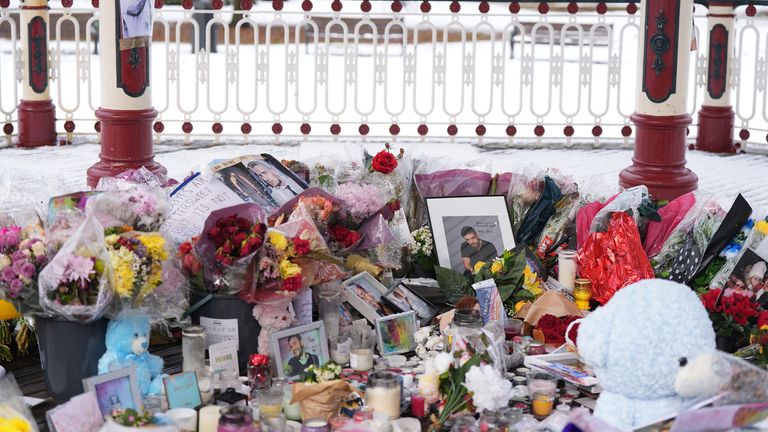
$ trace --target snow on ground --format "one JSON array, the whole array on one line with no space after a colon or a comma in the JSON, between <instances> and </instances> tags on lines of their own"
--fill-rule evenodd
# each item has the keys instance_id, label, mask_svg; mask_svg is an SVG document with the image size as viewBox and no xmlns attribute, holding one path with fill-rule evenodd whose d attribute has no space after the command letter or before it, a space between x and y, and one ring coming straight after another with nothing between
<instances>
[{"instance_id":1,"label":"snow on ground","mask_svg":"<svg viewBox=\"0 0 768 432\"><path fill-rule=\"evenodd\" d=\"M99 146L90 144L62 147L50 147L31 150L13 149L0 149L0 210L18 209L32 204L46 202L50 196L86 189L86 169L98 160ZM569 175L582 185L590 184L611 189L617 187L618 173L631 163L632 152L628 150L504 150L486 151L464 144L431 144L417 143L403 145L408 154L433 158L444 156L461 162L476 159L483 160L493 172L518 171L531 164L541 168L554 167ZM768 157L744 154L726 157L700 152L688 152L688 167L698 174L700 188L714 193L724 206L728 206L737 193L742 193L755 208L768 209L768 190L761 184L768 169ZM323 156L328 159L338 159L340 154L346 154L359 149L359 144L331 144L305 143L301 145L247 145L225 144L213 147L190 149L176 147L161 149L155 159L167 168L170 176L180 180L213 159L227 158L245 154L270 153L279 159L286 158L308 160ZM378 145L368 144L369 151L376 151Z\"/></svg>"}]
</instances>

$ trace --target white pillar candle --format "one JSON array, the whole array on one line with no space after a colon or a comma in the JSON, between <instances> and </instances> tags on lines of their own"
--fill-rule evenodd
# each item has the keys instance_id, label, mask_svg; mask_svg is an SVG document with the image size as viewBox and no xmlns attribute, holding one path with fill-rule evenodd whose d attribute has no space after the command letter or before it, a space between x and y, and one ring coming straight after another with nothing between
<instances>
[{"instance_id":1,"label":"white pillar candle","mask_svg":"<svg viewBox=\"0 0 768 432\"><path fill-rule=\"evenodd\" d=\"M572 250L560 250L558 253L558 282L570 292L573 292L574 284L576 279L577 271L576 252Z\"/></svg>"},{"instance_id":2,"label":"white pillar candle","mask_svg":"<svg viewBox=\"0 0 768 432\"><path fill-rule=\"evenodd\" d=\"M221 407L213 405L209 405L204 407L200 409L199 414L198 432L216 432L218 427L218 423L220 415L220 411Z\"/></svg>"},{"instance_id":3,"label":"white pillar candle","mask_svg":"<svg viewBox=\"0 0 768 432\"><path fill-rule=\"evenodd\" d=\"M373 350L370 348L361 348L357 349L352 349L350 353L350 364L351 368L357 371L370 371L373 367Z\"/></svg>"},{"instance_id":4,"label":"white pillar candle","mask_svg":"<svg viewBox=\"0 0 768 432\"><path fill-rule=\"evenodd\" d=\"M369 387L366 391L366 405L372 408L375 413L379 413L387 415L391 419L397 419L400 415L400 387Z\"/></svg>"}]
</instances>

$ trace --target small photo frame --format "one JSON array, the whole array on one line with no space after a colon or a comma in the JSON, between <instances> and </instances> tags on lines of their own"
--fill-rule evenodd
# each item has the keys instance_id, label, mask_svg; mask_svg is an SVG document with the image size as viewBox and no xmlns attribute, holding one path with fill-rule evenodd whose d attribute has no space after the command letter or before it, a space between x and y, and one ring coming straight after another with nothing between
<instances>
[{"instance_id":1,"label":"small photo frame","mask_svg":"<svg viewBox=\"0 0 768 432\"><path fill-rule=\"evenodd\" d=\"M277 367L278 375L289 380L303 380L306 375L306 369L311 365L320 366L330 361L327 336L323 321L317 321L304 325L290 328L270 334L270 347Z\"/></svg>"},{"instance_id":2,"label":"small photo frame","mask_svg":"<svg viewBox=\"0 0 768 432\"><path fill-rule=\"evenodd\" d=\"M194 409L202 404L202 398L199 389L196 372L192 371L188 371L177 374L164 377L163 382L164 387L169 409L182 408L189 408Z\"/></svg>"},{"instance_id":3,"label":"small photo frame","mask_svg":"<svg viewBox=\"0 0 768 432\"><path fill-rule=\"evenodd\" d=\"M405 284L400 282L383 298L401 311L407 311L411 310L416 312L417 318L420 326L427 326L437 314L438 310L437 308Z\"/></svg>"},{"instance_id":4,"label":"small photo frame","mask_svg":"<svg viewBox=\"0 0 768 432\"><path fill-rule=\"evenodd\" d=\"M389 290L376 280L372 275L367 272L362 272L342 282L346 292L346 299L349 304L371 323L375 323L377 319L382 317L399 311L392 308L386 303L381 300L387 294Z\"/></svg>"},{"instance_id":5,"label":"small photo frame","mask_svg":"<svg viewBox=\"0 0 768 432\"><path fill-rule=\"evenodd\" d=\"M730 274L723 288L734 290L758 299L768 290L768 260L762 257L750 249L745 249L743 254Z\"/></svg>"},{"instance_id":6,"label":"small photo frame","mask_svg":"<svg viewBox=\"0 0 768 432\"><path fill-rule=\"evenodd\" d=\"M469 275L477 262L487 262L499 256L505 251L515 248L514 235L505 196L493 196L445 197L427 198L426 203L438 261L440 266Z\"/></svg>"},{"instance_id":7,"label":"small photo frame","mask_svg":"<svg viewBox=\"0 0 768 432\"><path fill-rule=\"evenodd\" d=\"M387 316L377 319L375 325L380 354L383 356L406 353L414 350L416 347L415 333L419 329L415 310L402 313Z\"/></svg>"},{"instance_id":8,"label":"small photo frame","mask_svg":"<svg viewBox=\"0 0 768 432\"><path fill-rule=\"evenodd\" d=\"M97 400L100 412L104 416L108 416L116 409L133 409L137 411L142 411L141 397L137 381L136 370L135 364L130 367L117 370L108 373L83 379L84 392L94 392Z\"/></svg>"}]
</instances>

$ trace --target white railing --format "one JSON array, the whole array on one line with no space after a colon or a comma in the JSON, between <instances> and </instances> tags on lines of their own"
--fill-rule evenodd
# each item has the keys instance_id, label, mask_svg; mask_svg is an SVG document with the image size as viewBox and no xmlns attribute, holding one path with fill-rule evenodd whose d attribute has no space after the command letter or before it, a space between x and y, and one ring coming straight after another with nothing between
<instances>
[{"instance_id":1,"label":"white railing","mask_svg":"<svg viewBox=\"0 0 768 432\"><path fill-rule=\"evenodd\" d=\"M632 126L628 117L634 112L637 65L637 38L641 18L632 4L579 3L578 11L561 7L516 10L508 3L461 2L457 13L452 2L405 2L400 11L392 11L393 2L312 2L293 0L274 11L273 2L260 1L231 28L232 7L202 11L167 5L154 9L154 39L151 62L153 103L159 114L155 129L158 142L240 141L327 137L338 139L409 138L443 138L504 145L574 146L632 145ZM94 111L99 105L99 60L92 52L99 11L77 0L73 8L52 8L51 19L60 16L50 36L51 91L62 129L86 137L96 133ZM732 62L737 131L747 130L750 150L766 145L768 126L766 71L768 19L746 16L744 8L738 8L736 61ZM0 9L0 36L4 25L11 29L0 43L0 109L7 122L13 122L21 73L19 33L13 19L19 9ZM706 9L697 4L695 16L698 50L692 58L688 109L694 119L704 97L707 64ZM206 16L205 37L208 46L215 31L219 34L218 52L192 52L192 44L201 45L196 17ZM311 2L311 11L301 10Z\"/></svg>"}]
</instances>

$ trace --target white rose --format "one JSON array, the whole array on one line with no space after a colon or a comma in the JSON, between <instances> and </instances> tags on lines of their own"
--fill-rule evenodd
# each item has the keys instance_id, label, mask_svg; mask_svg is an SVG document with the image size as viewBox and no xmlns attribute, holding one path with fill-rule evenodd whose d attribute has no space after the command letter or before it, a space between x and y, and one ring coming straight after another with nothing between
<instances>
[{"instance_id":1,"label":"white rose","mask_svg":"<svg viewBox=\"0 0 768 432\"><path fill-rule=\"evenodd\" d=\"M465 386L469 392L473 393L472 400L474 405L481 411L493 411L498 410L506 406L511 398L512 388L511 382L503 378L499 372L490 365L482 365L480 366L472 366L466 375L465 382Z\"/></svg>"},{"instance_id":2,"label":"white rose","mask_svg":"<svg viewBox=\"0 0 768 432\"><path fill-rule=\"evenodd\" d=\"M450 353L442 352L435 357L434 362L435 368L438 374L441 375L449 370L450 367L453 362L453 358Z\"/></svg>"},{"instance_id":3,"label":"white rose","mask_svg":"<svg viewBox=\"0 0 768 432\"><path fill-rule=\"evenodd\" d=\"M41 242L34 242L31 248L33 252L36 257L44 256L46 251L45 245Z\"/></svg>"},{"instance_id":4,"label":"white rose","mask_svg":"<svg viewBox=\"0 0 768 432\"><path fill-rule=\"evenodd\" d=\"M1 254L0 255L0 271L1 271L6 267L11 264L11 260L7 255Z\"/></svg>"}]
</instances>

